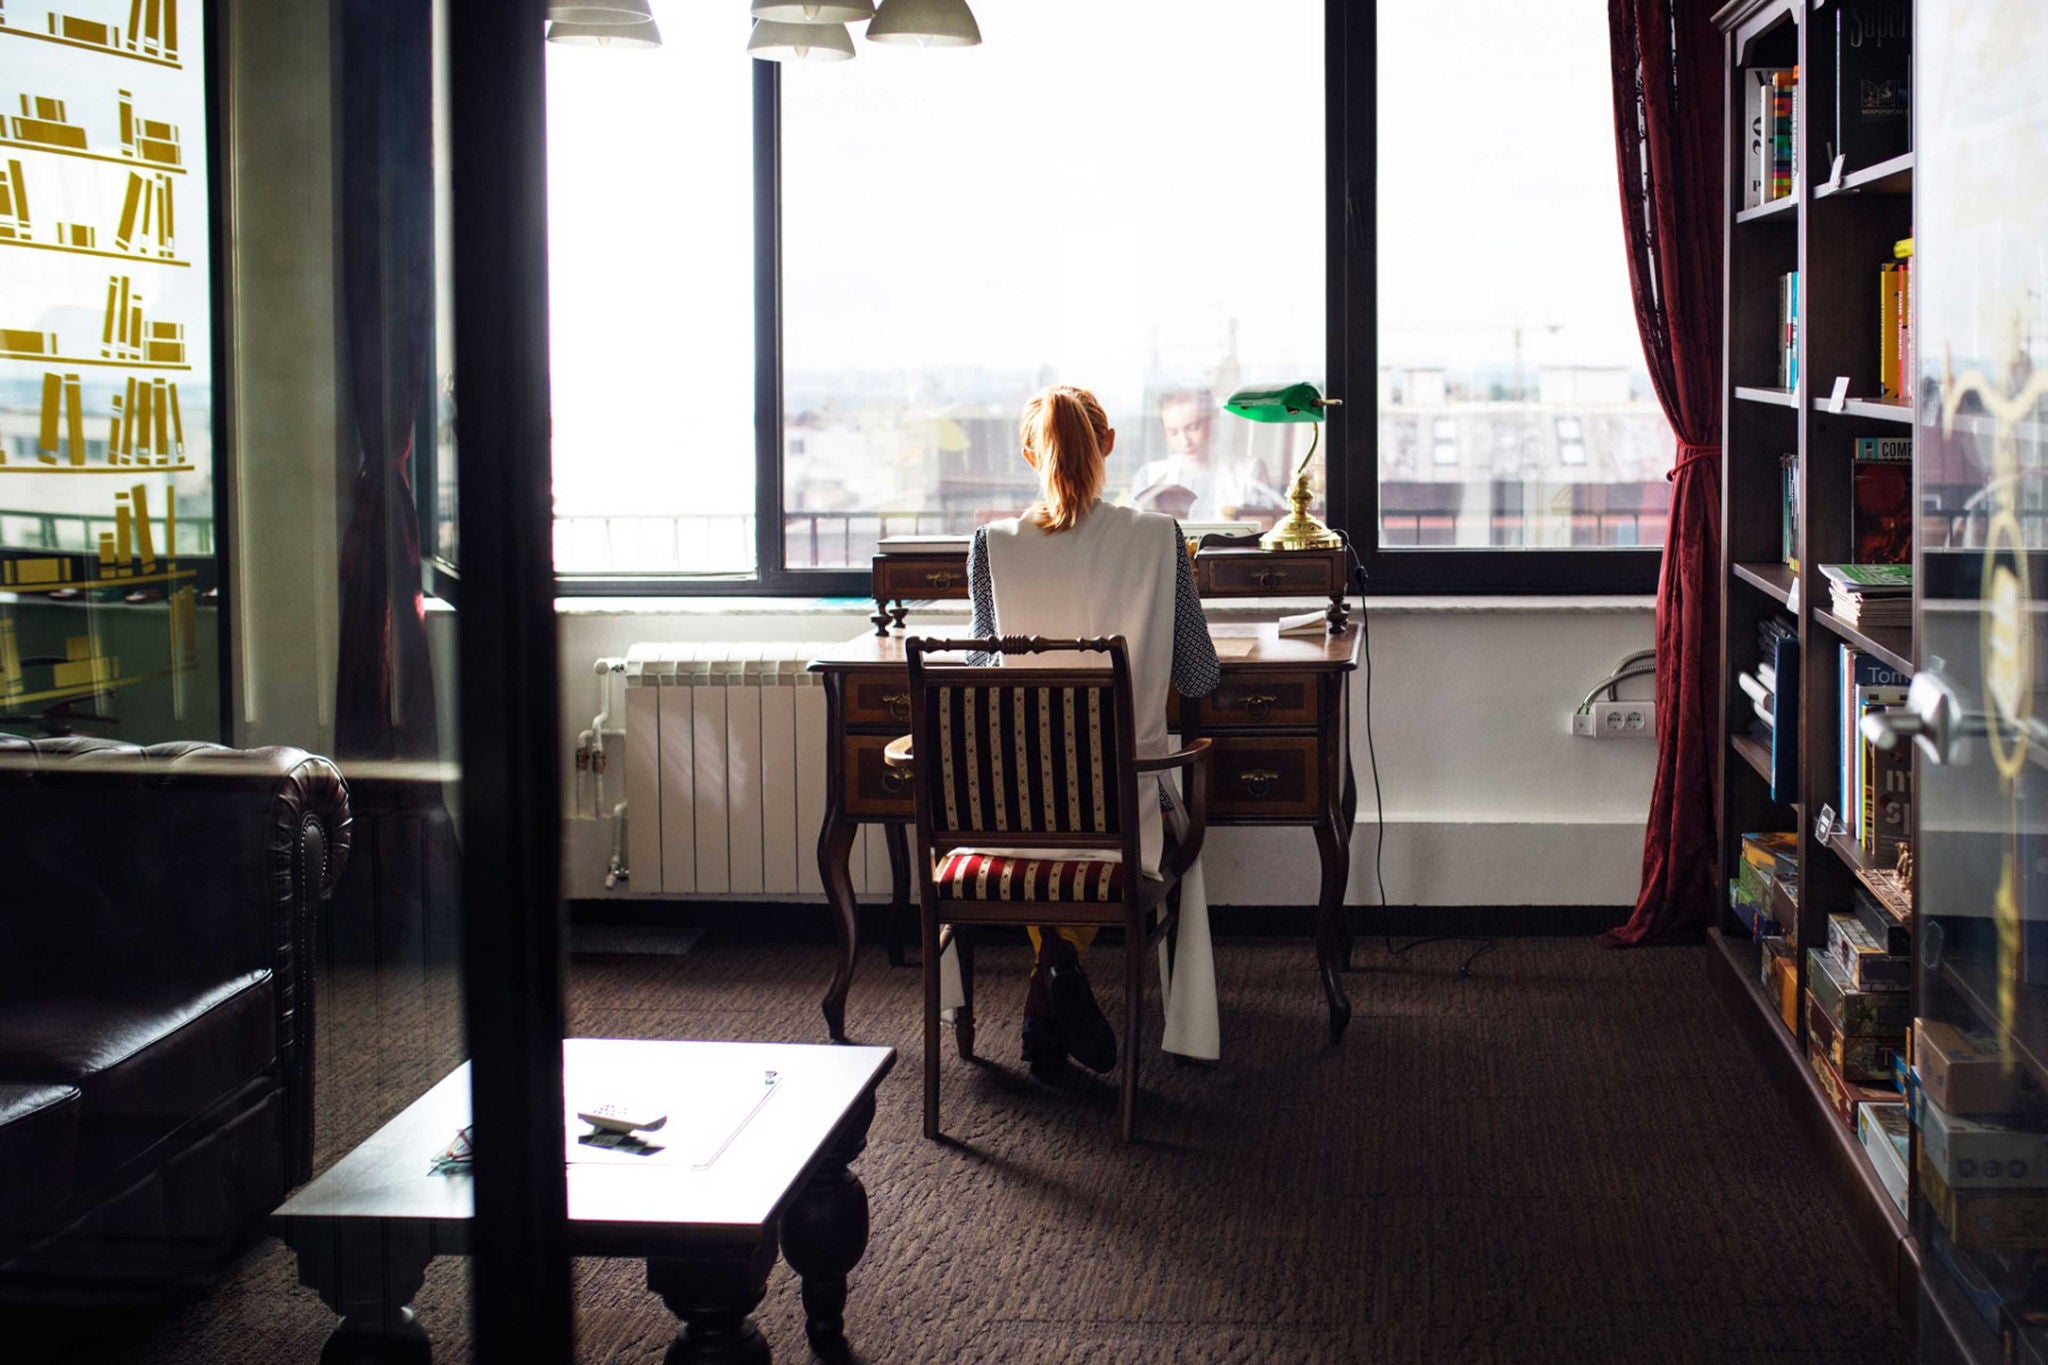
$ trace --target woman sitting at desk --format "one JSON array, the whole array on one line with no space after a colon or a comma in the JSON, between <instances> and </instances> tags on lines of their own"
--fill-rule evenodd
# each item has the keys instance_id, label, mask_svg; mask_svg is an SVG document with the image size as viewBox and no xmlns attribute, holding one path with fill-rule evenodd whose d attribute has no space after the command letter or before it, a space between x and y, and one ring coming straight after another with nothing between
<instances>
[{"instance_id":1,"label":"woman sitting at desk","mask_svg":"<svg viewBox=\"0 0 2048 1365\"><path fill-rule=\"evenodd\" d=\"M1123 636L1127 645L1138 729L1134 744L1139 757L1169 753L1166 717L1169 685L1190 699L1207 695L1219 682L1219 667L1180 528L1172 518L1100 501L1115 434L1092 392L1055 385L1029 399L1019 429L1024 458L1040 475L1041 501L1023 515L978 529L968 555L974 635ZM1094 935L1094 929L1030 929L1036 957L1026 1001L1022 1055L1033 1066L1061 1064L1069 1054L1096 1071L1108 1071L1116 1061L1116 1037L1090 993L1078 959ZM1194 906L1200 884L1183 881L1182 922L1173 981L1168 986L1167 1050L1197 1057L1216 1056L1215 994L1204 907ZM1177 802L1177 791L1150 774L1139 778L1141 856L1145 871L1156 875L1163 847L1161 800ZM957 1005L957 972L947 971L947 1005Z\"/></svg>"}]
</instances>

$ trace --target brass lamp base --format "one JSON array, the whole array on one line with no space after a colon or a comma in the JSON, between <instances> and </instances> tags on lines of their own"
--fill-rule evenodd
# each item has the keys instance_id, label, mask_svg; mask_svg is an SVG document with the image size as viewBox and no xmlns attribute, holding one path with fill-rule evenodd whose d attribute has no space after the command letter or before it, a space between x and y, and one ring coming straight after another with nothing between
<instances>
[{"instance_id":1,"label":"brass lamp base","mask_svg":"<svg viewBox=\"0 0 2048 1365\"><path fill-rule=\"evenodd\" d=\"M1305 467L1288 496L1294 510L1260 538L1260 548L1270 551L1317 550L1335 548L1343 544L1341 537L1307 510L1313 498Z\"/></svg>"}]
</instances>

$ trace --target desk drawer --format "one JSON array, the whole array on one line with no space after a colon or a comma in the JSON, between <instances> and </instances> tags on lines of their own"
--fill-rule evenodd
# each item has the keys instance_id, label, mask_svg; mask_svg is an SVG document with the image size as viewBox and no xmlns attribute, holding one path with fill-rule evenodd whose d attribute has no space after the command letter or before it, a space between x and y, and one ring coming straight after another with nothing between
<instances>
[{"instance_id":1,"label":"desk drawer","mask_svg":"<svg viewBox=\"0 0 2048 1365\"><path fill-rule=\"evenodd\" d=\"M895 556L877 557L873 565L872 582L874 596L884 600L915 600L919 599L964 600L970 596L964 555L936 556Z\"/></svg>"},{"instance_id":2,"label":"desk drawer","mask_svg":"<svg viewBox=\"0 0 2048 1365\"><path fill-rule=\"evenodd\" d=\"M1320 815L1323 805L1320 777L1319 739L1314 735L1270 736L1235 735L1214 737L1210 757L1209 814L1212 819L1245 817L1300 818Z\"/></svg>"},{"instance_id":3,"label":"desk drawer","mask_svg":"<svg viewBox=\"0 0 2048 1365\"><path fill-rule=\"evenodd\" d=\"M847 723L854 726L891 725L902 727L896 733L908 733L910 726L910 695L906 671L899 669L884 673L848 675L844 685L844 712Z\"/></svg>"},{"instance_id":4,"label":"desk drawer","mask_svg":"<svg viewBox=\"0 0 2048 1365\"><path fill-rule=\"evenodd\" d=\"M914 819L914 794L912 774L887 768L883 758L884 749L899 736L882 734L846 736L843 753L844 805L849 816Z\"/></svg>"},{"instance_id":5,"label":"desk drawer","mask_svg":"<svg viewBox=\"0 0 2048 1365\"><path fill-rule=\"evenodd\" d=\"M1215 727L1314 725L1317 717L1317 689L1313 676L1261 677L1225 681L1195 704L1199 723L1204 730Z\"/></svg>"},{"instance_id":6,"label":"desk drawer","mask_svg":"<svg viewBox=\"0 0 2048 1365\"><path fill-rule=\"evenodd\" d=\"M1341 593L1344 586L1343 551L1330 552L1228 552L1199 555L1196 561L1198 591L1205 597L1256 596L1329 596Z\"/></svg>"}]
</instances>

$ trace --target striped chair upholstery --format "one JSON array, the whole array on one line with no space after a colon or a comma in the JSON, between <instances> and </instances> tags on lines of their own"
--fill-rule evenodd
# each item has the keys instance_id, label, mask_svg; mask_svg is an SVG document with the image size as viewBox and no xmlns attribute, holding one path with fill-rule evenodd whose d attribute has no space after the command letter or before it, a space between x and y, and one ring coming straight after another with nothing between
<instances>
[{"instance_id":1,"label":"striped chair upholstery","mask_svg":"<svg viewBox=\"0 0 2048 1365\"><path fill-rule=\"evenodd\" d=\"M1123 898L1125 870L1120 861L1060 859L960 850L940 858L933 871L933 889L942 901L1028 901L1049 903L1116 902Z\"/></svg>"},{"instance_id":2,"label":"striped chair upholstery","mask_svg":"<svg viewBox=\"0 0 2048 1365\"><path fill-rule=\"evenodd\" d=\"M939 798L933 811L935 832L1121 834L1113 769L1118 747L1114 693L1110 686L1041 686L1006 684L989 686L942 686L935 688L940 767Z\"/></svg>"}]
</instances>

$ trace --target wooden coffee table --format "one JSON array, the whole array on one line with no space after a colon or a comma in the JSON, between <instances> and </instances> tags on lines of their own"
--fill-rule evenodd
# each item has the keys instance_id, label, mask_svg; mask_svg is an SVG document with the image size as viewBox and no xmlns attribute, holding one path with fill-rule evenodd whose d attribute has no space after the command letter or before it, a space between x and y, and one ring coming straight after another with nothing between
<instances>
[{"instance_id":1,"label":"wooden coffee table","mask_svg":"<svg viewBox=\"0 0 2048 1365\"><path fill-rule=\"evenodd\" d=\"M569 1240L574 1255L646 1259L648 1285L682 1322L670 1362L769 1361L770 1351L751 1318L779 1251L801 1278L808 1343L824 1361L851 1360L843 1319L848 1275L865 1249L868 1232L867 1192L848 1167L865 1146L877 1087L896 1061L893 1048L569 1038L564 1044L564 1090L570 1112L610 1100L653 1106L671 1115L667 1127L646 1137L657 1152L597 1148L578 1141L589 1127L565 1114ZM409 1306L434 1255L467 1255L473 1206L470 1176L432 1174L433 1161L470 1120L470 1069L466 1062L277 1210L274 1227L298 1256L300 1279L341 1316L321 1360L429 1360L430 1347Z\"/></svg>"}]
</instances>

